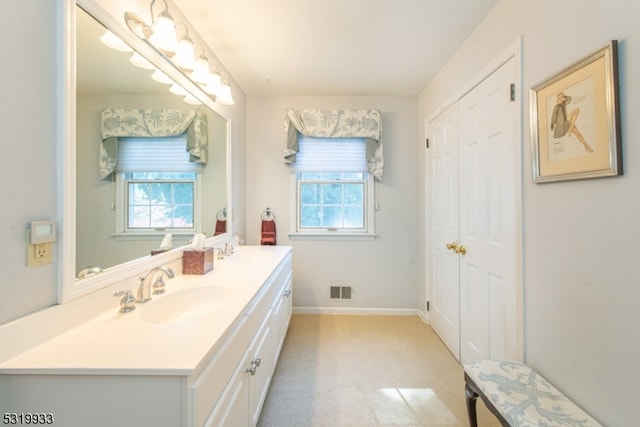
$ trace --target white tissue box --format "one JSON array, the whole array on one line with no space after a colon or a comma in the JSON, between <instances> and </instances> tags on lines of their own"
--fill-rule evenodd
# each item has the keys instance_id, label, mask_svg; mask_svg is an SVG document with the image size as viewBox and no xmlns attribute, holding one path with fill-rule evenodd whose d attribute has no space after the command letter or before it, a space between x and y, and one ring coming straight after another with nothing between
<instances>
[{"instance_id":1,"label":"white tissue box","mask_svg":"<svg viewBox=\"0 0 640 427\"><path fill-rule=\"evenodd\" d=\"M206 248L203 250L183 250L182 267L182 274L204 275L213 270L214 257L213 248Z\"/></svg>"}]
</instances>

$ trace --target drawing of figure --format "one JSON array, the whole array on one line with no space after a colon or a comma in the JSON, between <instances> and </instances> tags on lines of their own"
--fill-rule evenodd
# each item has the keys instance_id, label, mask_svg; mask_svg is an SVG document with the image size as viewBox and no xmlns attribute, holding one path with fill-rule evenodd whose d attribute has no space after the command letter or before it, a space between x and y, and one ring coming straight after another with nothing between
<instances>
[{"instance_id":1,"label":"drawing of figure","mask_svg":"<svg viewBox=\"0 0 640 427\"><path fill-rule=\"evenodd\" d=\"M593 149L588 144L575 124L581 109L576 108L567 114L567 106L571 101L571 97L564 94L564 92L559 92L557 95L557 102L553 110L551 118L551 130L553 130L553 138L559 138L565 136L565 135L569 137L575 135L578 140L584 147L587 153L592 153Z\"/></svg>"}]
</instances>

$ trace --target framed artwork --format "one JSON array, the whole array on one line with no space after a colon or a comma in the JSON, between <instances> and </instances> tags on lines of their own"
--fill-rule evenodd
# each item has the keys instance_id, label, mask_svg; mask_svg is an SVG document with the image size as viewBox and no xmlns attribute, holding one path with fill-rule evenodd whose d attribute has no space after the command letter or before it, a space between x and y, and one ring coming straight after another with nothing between
<instances>
[{"instance_id":1,"label":"framed artwork","mask_svg":"<svg viewBox=\"0 0 640 427\"><path fill-rule=\"evenodd\" d=\"M617 64L617 41L613 40L599 50L536 85L530 89L533 174L535 183L621 175L622 171Z\"/></svg>"}]
</instances>

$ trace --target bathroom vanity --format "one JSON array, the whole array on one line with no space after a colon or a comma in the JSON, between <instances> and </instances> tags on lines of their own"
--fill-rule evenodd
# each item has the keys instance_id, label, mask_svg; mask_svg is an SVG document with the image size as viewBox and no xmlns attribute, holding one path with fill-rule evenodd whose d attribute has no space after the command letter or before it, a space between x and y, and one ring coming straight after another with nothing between
<instances>
[{"instance_id":1,"label":"bathroom vanity","mask_svg":"<svg viewBox=\"0 0 640 427\"><path fill-rule=\"evenodd\" d=\"M292 268L291 248L281 246L256 247L240 246L233 255L215 261L213 271L205 275L180 275L166 282L167 293L157 296L128 313L121 313L112 288L43 311L0 327L2 346L14 346L13 350L0 350L0 412L16 414L50 414L55 424L67 427L80 426L254 426L257 422L283 343L291 316Z\"/></svg>"}]
</instances>

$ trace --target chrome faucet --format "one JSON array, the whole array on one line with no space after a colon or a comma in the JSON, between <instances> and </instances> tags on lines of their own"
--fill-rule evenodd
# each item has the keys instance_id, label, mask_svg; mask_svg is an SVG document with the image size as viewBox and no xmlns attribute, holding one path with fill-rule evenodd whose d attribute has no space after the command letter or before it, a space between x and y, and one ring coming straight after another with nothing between
<instances>
[{"instance_id":1,"label":"chrome faucet","mask_svg":"<svg viewBox=\"0 0 640 427\"><path fill-rule=\"evenodd\" d=\"M224 252L227 257L235 252L235 248L234 243L240 244L244 243L243 242L238 235L233 235L229 241L225 244Z\"/></svg>"},{"instance_id":2,"label":"chrome faucet","mask_svg":"<svg viewBox=\"0 0 640 427\"><path fill-rule=\"evenodd\" d=\"M141 303L147 302L151 300L151 289L150 280L154 273L160 272L160 275L154 284L154 294L160 294L164 292L164 287L165 283L161 275L165 274L170 279L174 277L174 273L171 268L164 266L154 267L154 268L144 275L140 277L140 284L137 293L136 302Z\"/></svg>"}]
</instances>

